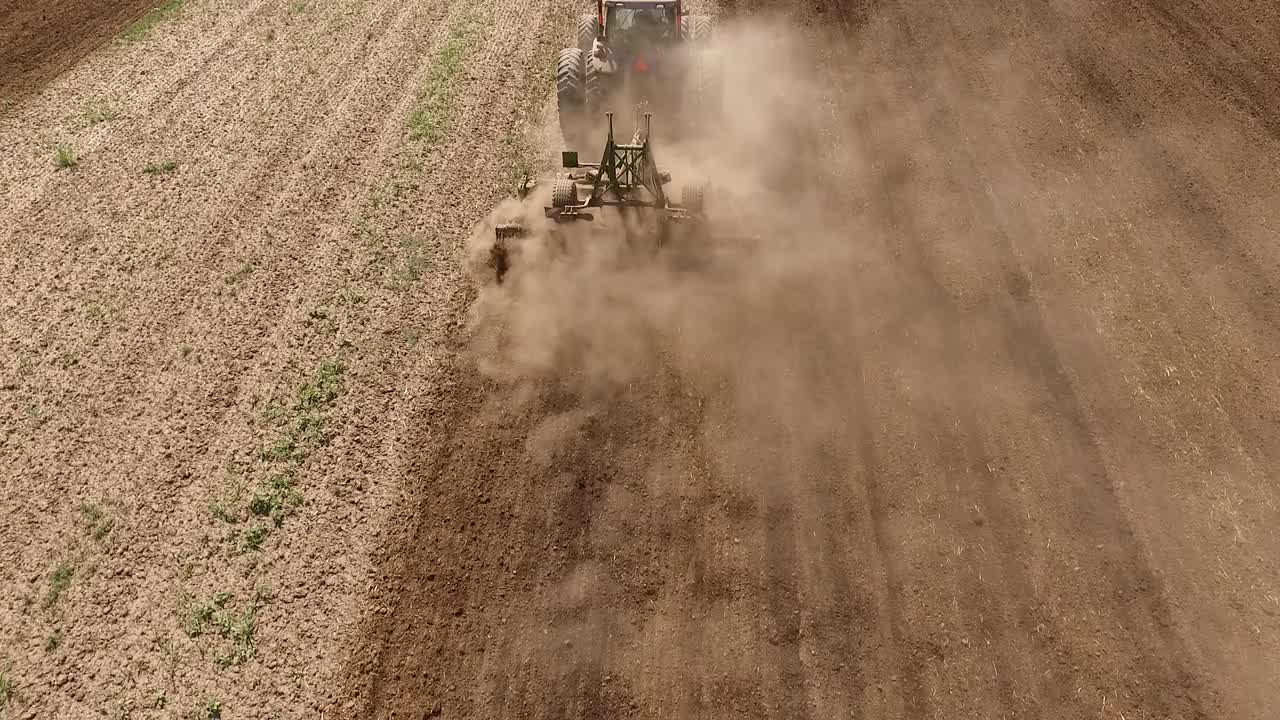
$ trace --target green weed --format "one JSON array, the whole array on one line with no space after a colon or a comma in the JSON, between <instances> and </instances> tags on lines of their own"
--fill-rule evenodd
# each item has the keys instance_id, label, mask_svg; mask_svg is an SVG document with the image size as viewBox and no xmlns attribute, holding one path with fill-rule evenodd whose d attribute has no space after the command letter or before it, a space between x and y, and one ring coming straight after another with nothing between
<instances>
[{"instance_id":1,"label":"green weed","mask_svg":"<svg viewBox=\"0 0 1280 720\"><path fill-rule=\"evenodd\" d=\"M168 160L160 163L151 163L145 166L143 170L144 174L152 175L165 174L169 174L175 172L179 165L174 161Z\"/></svg>"},{"instance_id":2,"label":"green weed","mask_svg":"<svg viewBox=\"0 0 1280 720\"><path fill-rule=\"evenodd\" d=\"M79 163L79 158L76 152L68 146L63 145L56 148L54 161L57 169L70 169L76 167Z\"/></svg>"},{"instance_id":3,"label":"green weed","mask_svg":"<svg viewBox=\"0 0 1280 720\"><path fill-rule=\"evenodd\" d=\"M287 434L278 438L271 444L259 451L260 459L271 462L287 462L301 459L297 439Z\"/></svg>"},{"instance_id":4,"label":"green weed","mask_svg":"<svg viewBox=\"0 0 1280 720\"><path fill-rule=\"evenodd\" d=\"M250 511L257 516L270 518L276 527L280 527L288 513L303 502L303 497L293 486L293 469L287 469L273 475L259 490L250 502Z\"/></svg>"},{"instance_id":5,"label":"green weed","mask_svg":"<svg viewBox=\"0 0 1280 720\"><path fill-rule=\"evenodd\" d=\"M311 379L300 386L297 391L295 409L300 410L310 410L327 404L338 398L345 370L344 364L339 361L325 361L317 370Z\"/></svg>"},{"instance_id":6,"label":"green weed","mask_svg":"<svg viewBox=\"0 0 1280 720\"><path fill-rule=\"evenodd\" d=\"M270 532L269 528L265 526L255 526L245 533L243 547L244 551L256 551L260 550Z\"/></svg>"},{"instance_id":7,"label":"green weed","mask_svg":"<svg viewBox=\"0 0 1280 720\"><path fill-rule=\"evenodd\" d=\"M44 602L44 607L49 608L55 605L61 596L70 586L75 570L74 566L68 562L63 562L50 576L50 587L46 595Z\"/></svg>"},{"instance_id":8,"label":"green weed","mask_svg":"<svg viewBox=\"0 0 1280 720\"><path fill-rule=\"evenodd\" d=\"M226 592L217 592L207 601L198 605L188 605L183 615L183 629L190 638L199 637L210 631L229 642L229 646L215 657L217 664L224 667L241 664L253 656L255 649L255 638L257 613L264 599L261 593L255 593L254 602L247 608L240 610L231 607L233 596Z\"/></svg>"},{"instance_id":9,"label":"green weed","mask_svg":"<svg viewBox=\"0 0 1280 720\"><path fill-rule=\"evenodd\" d=\"M228 465L222 487L218 495L210 501L209 508L212 515L227 524L237 524L241 519L237 510L244 497L245 485L241 478L239 468L233 465Z\"/></svg>"},{"instance_id":10,"label":"green weed","mask_svg":"<svg viewBox=\"0 0 1280 720\"><path fill-rule=\"evenodd\" d=\"M114 120L119 117L119 111L105 101L96 101L89 104L82 113L82 118L85 125L92 126Z\"/></svg>"},{"instance_id":11,"label":"green weed","mask_svg":"<svg viewBox=\"0 0 1280 720\"><path fill-rule=\"evenodd\" d=\"M458 23L452 28L448 39L432 63L425 81L418 94L418 104L408 120L410 140L434 144L443 140L446 135L446 126L451 103L455 90L455 78L462 67L477 25L468 18Z\"/></svg>"},{"instance_id":12,"label":"green weed","mask_svg":"<svg viewBox=\"0 0 1280 720\"><path fill-rule=\"evenodd\" d=\"M47 635L44 647L46 651L52 652L59 647L62 639L62 632L60 628Z\"/></svg>"},{"instance_id":13,"label":"green weed","mask_svg":"<svg viewBox=\"0 0 1280 720\"><path fill-rule=\"evenodd\" d=\"M0 672L0 710L4 709L10 700L15 695L16 689L16 684L8 672Z\"/></svg>"},{"instance_id":14,"label":"green weed","mask_svg":"<svg viewBox=\"0 0 1280 720\"><path fill-rule=\"evenodd\" d=\"M110 532L114 524L114 520L106 515L96 504L87 503L80 505L80 511L88 526L87 533L96 540L101 540Z\"/></svg>"}]
</instances>

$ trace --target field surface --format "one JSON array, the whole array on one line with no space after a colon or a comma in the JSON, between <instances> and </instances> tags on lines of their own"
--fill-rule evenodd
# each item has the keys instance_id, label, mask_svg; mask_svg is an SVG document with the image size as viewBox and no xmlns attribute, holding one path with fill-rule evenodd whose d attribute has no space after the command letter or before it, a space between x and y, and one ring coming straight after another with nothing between
<instances>
[{"instance_id":1,"label":"field surface","mask_svg":"<svg viewBox=\"0 0 1280 720\"><path fill-rule=\"evenodd\" d=\"M713 3L728 112L707 141L660 150L673 174L705 175L726 189L711 225L724 241L697 263L620 264L594 257L526 267L501 288L473 275L495 209L523 172L549 167L559 151L550 66L572 31L578 3L408 0L0 3L0 718L959 718L1256 719L1273 718L1280 690L1280 9L1266 0L918 0Z\"/></svg>"}]
</instances>

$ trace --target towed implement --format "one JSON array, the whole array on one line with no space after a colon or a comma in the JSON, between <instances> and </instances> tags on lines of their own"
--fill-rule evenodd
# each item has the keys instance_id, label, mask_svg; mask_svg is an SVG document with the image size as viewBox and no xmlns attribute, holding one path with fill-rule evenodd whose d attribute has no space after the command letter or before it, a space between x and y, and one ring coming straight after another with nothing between
<instances>
[{"instance_id":1,"label":"towed implement","mask_svg":"<svg viewBox=\"0 0 1280 720\"><path fill-rule=\"evenodd\" d=\"M684 185L679 203L672 202L665 187L671 180L671 175L658 169L650 136L651 113L644 114L642 123L629 143L617 143L614 136L613 114L607 112L608 134L600 162L580 162L576 151L562 151L563 172L550 180L550 205L544 207L544 216L558 225L592 220L607 207L625 215L641 213L656 221L659 246L663 243L672 225L703 220L705 189L703 185L694 183ZM527 234L527 228L517 222L497 225L490 260L500 284L510 268L512 244ZM527 194L533 183L522 188L522 195Z\"/></svg>"}]
</instances>

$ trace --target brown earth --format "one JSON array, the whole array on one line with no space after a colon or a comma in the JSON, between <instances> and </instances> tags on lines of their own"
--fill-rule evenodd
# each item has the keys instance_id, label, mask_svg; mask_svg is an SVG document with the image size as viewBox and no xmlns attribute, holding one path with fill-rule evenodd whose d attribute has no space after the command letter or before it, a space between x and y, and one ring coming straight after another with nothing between
<instances>
[{"instance_id":1,"label":"brown earth","mask_svg":"<svg viewBox=\"0 0 1280 720\"><path fill-rule=\"evenodd\" d=\"M94 2L79 0L42 0L36 3L25 0L0 0L0 98L13 97L38 90L44 83L70 67L90 52L115 36L156 4L148 0L113 0Z\"/></svg>"},{"instance_id":2,"label":"brown earth","mask_svg":"<svg viewBox=\"0 0 1280 720\"><path fill-rule=\"evenodd\" d=\"M14 686L5 717L208 717L214 699L226 717L1270 718L1280 685L1280 520L1275 481L1280 445L1279 205L1280 11L1266 2L1012 2L720 3L730 119L716 130L728 154L696 144L661 154L675 174L707 174L732 191L713 210L719 250L623 265L605 251L520 267L508 285L470 287L463 241L509 184L510 165L549 157L546 65L570 27L574 3L499 5L365 0L311 5L205 0L135 44L94 53L0 115L0 426L1 671ZM444 133L415 141L408 125L451 47L466 59L445 81ZM53 166L56 145L79 152L75 170ZM280 501L279 524L254 512L261 498ZM86 119L103 102L118 110L106 122Z\"/></svg>"}]
</instances>

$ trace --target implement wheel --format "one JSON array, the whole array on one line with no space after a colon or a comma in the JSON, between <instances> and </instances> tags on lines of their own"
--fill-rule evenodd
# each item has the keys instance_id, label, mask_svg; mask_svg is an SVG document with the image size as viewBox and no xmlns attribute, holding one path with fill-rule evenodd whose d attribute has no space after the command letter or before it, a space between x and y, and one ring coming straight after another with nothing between
<instances>
[{"instance_id":1,"label":"implement wheel","mask_svg":"<svg viewBox=\"0 0 1280 720\"><path fill-rule=\"evenodd\" d=\"M684 187L681 193L681 204L691 213L698 215L702 214L705 204L705 187L700 184L692 184Z\"/></svg>"},{"instance_id":2,"label":"implement wheel","mask_svg":"<svg viewBox=\"0 0 1280 720\"><path fill-rule=\"evenodd\" d=\"M552 189L552 206L556 208L562 208L567 207L577 202L577 196L576 185L572 180L564 179L559 179L554 182Z\"/></svg>"}]
</instances>

